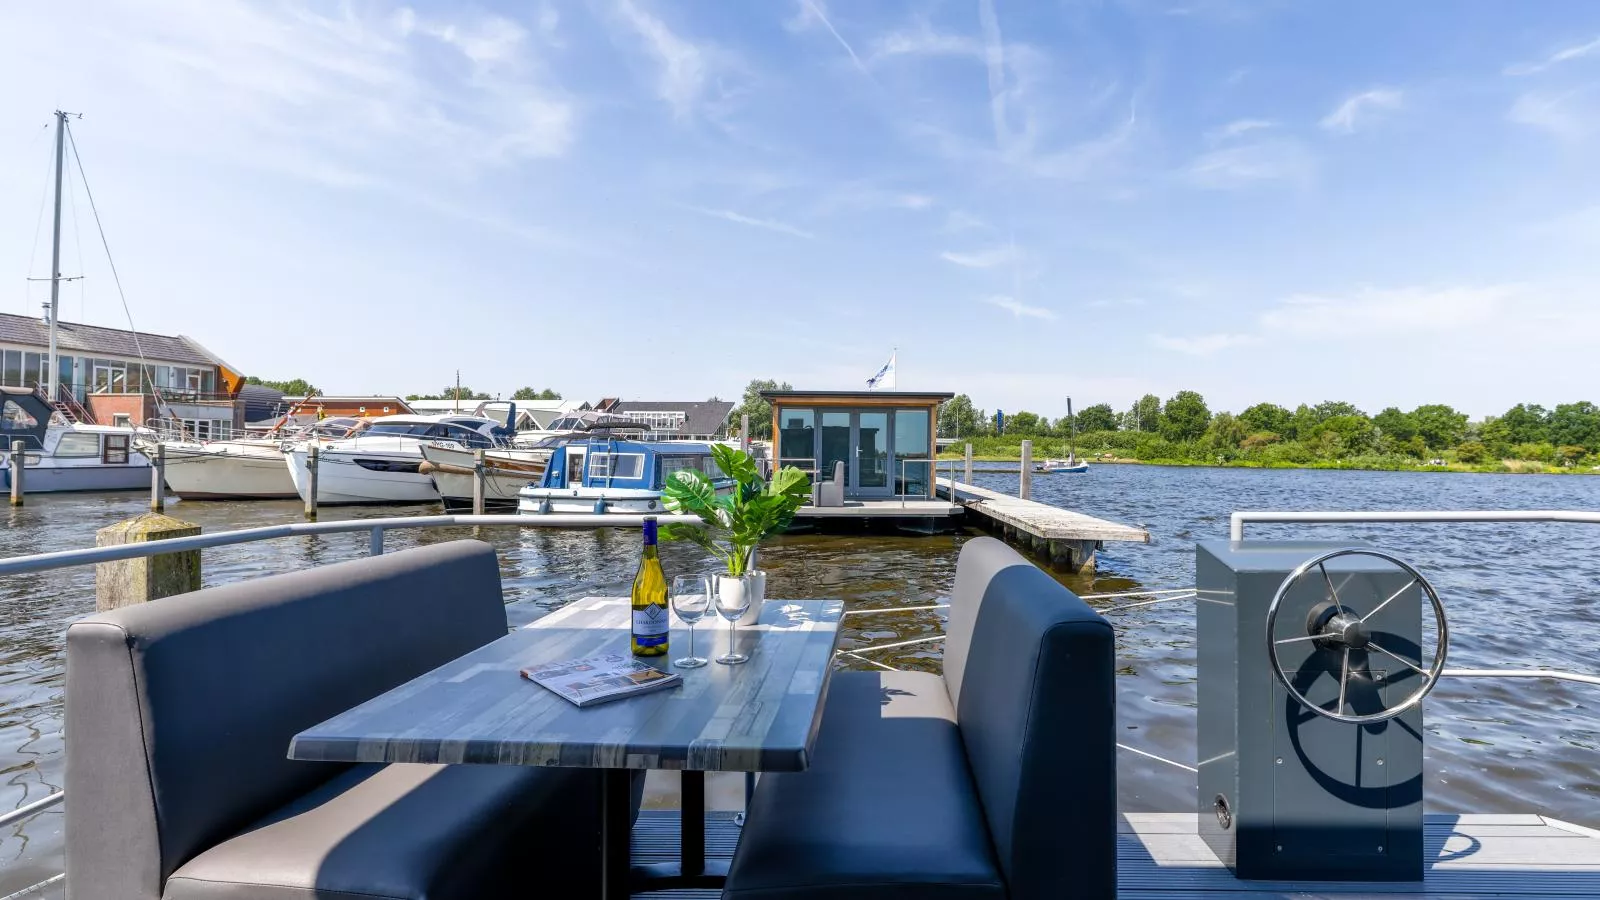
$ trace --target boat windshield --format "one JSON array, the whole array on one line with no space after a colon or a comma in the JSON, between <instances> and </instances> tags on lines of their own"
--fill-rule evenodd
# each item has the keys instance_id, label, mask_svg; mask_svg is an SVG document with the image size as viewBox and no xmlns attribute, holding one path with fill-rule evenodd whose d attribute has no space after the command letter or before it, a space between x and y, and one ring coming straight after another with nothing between
<instances>
[{"instance_id":1,"label":"boat windshield","mask_svg":"<svg viewBox=\"0 0 1600 900\"><path fill-rule=\"evenodd\" d=\"M377 423L368 427L363 433L364 435L413 436L420 437L429 436L429 431L435 428L435 423Z\"/></svg>"}]
</instances>

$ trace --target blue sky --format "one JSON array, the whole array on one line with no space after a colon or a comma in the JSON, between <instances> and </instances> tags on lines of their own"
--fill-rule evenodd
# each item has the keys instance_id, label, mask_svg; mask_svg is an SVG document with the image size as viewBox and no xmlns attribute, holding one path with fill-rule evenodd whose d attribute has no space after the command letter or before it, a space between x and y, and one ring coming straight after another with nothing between
<instances>
[{"instance_id":1,"label":"blue sky","mask_svg":"<svg viewBox=\"0 0 1600 900\"><path fill-rule=\"evenodd\" d=\"M0 310L33 313L46 295L49 227L35 245L54 107L85 113L75 132L138 327L193 335L241 369L267 377L307 377L331 392L432 391L455 377L492 392L550 385L571 397L732 398L752 376L819 388L857 388L899 347L900 388L965 391L982 407L1061 414L1067 394L1081 405L1198 389L1218 408L1344 398L1369 410L1443 400L1480 416L1522 401L1600 399L1600 6L1586 2L1274 2L1270 0L966 0L869 3L815 0L436 3L62 0L7 4L0 20ZM81 190L69 201L64 269L89 275L64 290L64 318L125 323Z\"/></svg>"}]
</instances>

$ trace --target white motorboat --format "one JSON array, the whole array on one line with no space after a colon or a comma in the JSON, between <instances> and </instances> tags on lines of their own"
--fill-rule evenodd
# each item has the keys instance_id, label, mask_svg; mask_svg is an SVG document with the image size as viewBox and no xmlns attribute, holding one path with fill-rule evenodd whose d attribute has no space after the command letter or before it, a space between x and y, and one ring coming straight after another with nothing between
<instances>
[{"instance_id":1,"label":"white motorboat","mask_svg":"<svg viewBox=\"0 0 1600 900\"><path fill-rule=\"evenodd\" d=\"M511 510L517 507L520 490L541 481L553 447L529 449L485 449L484 502L485 510ZM473 450L458 446L427 443L420 445L425 461L420 470L431 478L448 511L470 510L473 504L475 459Z\"/></svg>"},{"instance_id":2,"label":"white motorboat","mask_svg":"<svg viewBox=\"0 0 1600 900\"><path fill-rule=\"evenodd\" d=\"M337 417L320 421L306 429L287 434L271 434L260 437L210 441L179 440L173 441L141 440L135 443L138 452L153 460L157 443L165 447L165 483L170 490L184 500L267 499L294 499L299 496L285 461L285 447L289 442L316 438L331 439L347 437L364 425L364 420L351 417Z\"/></svg>"},{"instance_id":3,"label":"white motorboat","mask_svg":"<svg viewBox=\"0 0 1600 900\"><path fill-rule=\"evenodd\" d=\"M15 461L10 450L14 440L23 442L22 464L25 469L23 483L24 493L103 491L148 489L150 485L149 460L132 451L133 440L144 432L138 428L80 423L68 420L55 413L32 388L0 387L0 463L4 463L4 487L9 490Z\"/></svg>"},{"instance_id":4,"label":"white motorboat","mask_svg":"<svg viewBox=\"0 0 1600 900\"><path fill-rule=\"evenodd\" d=\"M348 438L330 440L322 438L292 444L284 455L298 497L309 500L308 449L314 445L318 448L318 482L316 502L321 505L344 504L393 504L438 502L442 498L429 475L420 471L424 458L420 449L424 443L445 443L466 451L499 447L510 432L502 423L483 417L450 415L430 416L403 415L375 418L367 428Z\"/></svg>"}]
</instances>

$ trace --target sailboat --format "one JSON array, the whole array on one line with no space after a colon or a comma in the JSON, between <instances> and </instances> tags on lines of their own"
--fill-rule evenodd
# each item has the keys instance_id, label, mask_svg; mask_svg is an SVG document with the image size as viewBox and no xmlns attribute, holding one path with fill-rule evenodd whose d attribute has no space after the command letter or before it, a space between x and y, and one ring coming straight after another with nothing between
<instances>
[{"instance_id":1,"label":"sailboat","mask_svg":"<svg viewBox=\"0 0 1600 900\"><path fill-rule=\"evenodd\" d=\"M82 420L89 417L69 388L58 384L59 369L57 359L59 301L64 148L68 113L56 110L55 193L50 303L48 309L48 345L44 388L0 388L0 465L0 482L9 490L16 466L25 467L24 493L131 490L149 487L151 465L147 457L132 451L134 439L149 430L128 426L91 424ZM13 442L22 443L22 454L12 452Z\"/></svg>"},{"instance_id":2,"label":"sailboat","mask_svg":"<svg viewBox=\"0 0 1600 900\"><path fill-rule=\"evenodd\" d=\"M1086 462L1078 461L1075 456L1075 440L1076 422L1072 412L1072 399L1067 397L1068 419L1070 428L1069 435L1069 452L1066 459L1049 459L1036 464L1035 471L1040 473L1061 474L1065 473L1074 474L1087 473L1089 468Z\"/></svg>"}]
</instances>

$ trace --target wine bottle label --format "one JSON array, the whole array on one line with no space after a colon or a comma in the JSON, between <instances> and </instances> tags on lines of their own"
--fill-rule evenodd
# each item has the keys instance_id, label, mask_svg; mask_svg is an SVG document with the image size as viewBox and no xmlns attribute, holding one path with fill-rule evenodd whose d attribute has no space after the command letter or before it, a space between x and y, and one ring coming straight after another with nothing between
<instances>
[{"instance_id":1,"label":"wine bottle label","mask_svg":"<svg viewBox=\"0 0 1600 900\"><path fill-rule=\"evenodd\" d=\"M669 628L669 616L665 607L652 604L643 609L635 609L632 614L632 630L635 641L642 646L652 647L667 643Z\"/></svg>"}]
</instances>

